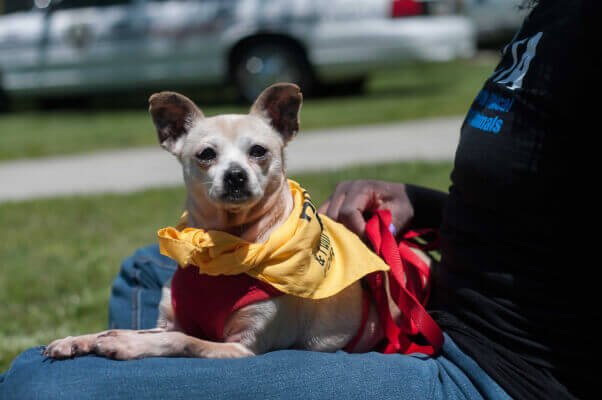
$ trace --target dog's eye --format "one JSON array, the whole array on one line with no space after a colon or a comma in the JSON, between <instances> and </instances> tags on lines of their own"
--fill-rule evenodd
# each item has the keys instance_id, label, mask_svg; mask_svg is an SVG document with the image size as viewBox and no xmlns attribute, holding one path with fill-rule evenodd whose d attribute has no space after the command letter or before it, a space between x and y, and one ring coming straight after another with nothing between
<instances>
[{"instance_id":1,"label":"dog's eye","mask_svg":"<svg viewBox=\"0 0 602 400\"><path fill-rule=\"evenodd\" d=\"M204 162L208 162L213 160L216 158L217 154L212 148L206 148L201 152L196 155L196 157L199 161Z\"/></svg>"},{"instance_id":2,"label":"dog's eye","mask_svg":"<svg viewBox=\"0 0 602 400\"><path fill-rule=\"evenodd\" d=\"M267 149L259 145L255 145L253 146L252 146L249 152L250 156L254 157L255 158L261 158L265 156L267 152Z\"/></svg>"}]
</instances>

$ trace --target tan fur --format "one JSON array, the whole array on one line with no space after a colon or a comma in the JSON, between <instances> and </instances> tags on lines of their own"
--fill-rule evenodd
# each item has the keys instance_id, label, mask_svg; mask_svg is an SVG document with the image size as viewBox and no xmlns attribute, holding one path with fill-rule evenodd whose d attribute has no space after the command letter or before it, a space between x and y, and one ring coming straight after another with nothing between
<instances>
[{"instance_id":1,"label":"tan fur","mask_svg":"<svg viewBox=\"0 0 602 400\"><path fill-rule=\"evenodd\" d=\"M266 89L253 106L249 115L228 115L206 118L191 101L183 96L169 92L152 95L150 111L156 125L161 145L177 156L182 164L188 193L186 205L189 215L188 224L193 227L226 231L249 241L262 242L288 217L293 207L293 201L286 180L282 148L297 134L302 97L298 87L291 84L279 84ZM357 282L336 295L323 300L310 300L288 295L251 304L233 313L224 326L224 343L217 343L199 339L182 333L171 305L170 281L163 290L156 329L143 331L115 330L58 340L50 344L46 350L47 355L54 358L65 358L92 353L120 360L125 360L156 356L223 358L245 357L278 349L295 348L316 351L332 352L344 348L357 333L361 323L363 309L361 284ZM223 175L235 164L248 173L249 197L243 204L224 200ZM367 324L355 351L370 351L384 336L375 307L371 305ZM259 143L269 151L265 160L255 160L244 152L254 143ZM221 155L215 161L198 163L194 157L206 147L210 147ZM400 310L392 303L395 319L400 317Z\"/></svg>"}]
</instances>

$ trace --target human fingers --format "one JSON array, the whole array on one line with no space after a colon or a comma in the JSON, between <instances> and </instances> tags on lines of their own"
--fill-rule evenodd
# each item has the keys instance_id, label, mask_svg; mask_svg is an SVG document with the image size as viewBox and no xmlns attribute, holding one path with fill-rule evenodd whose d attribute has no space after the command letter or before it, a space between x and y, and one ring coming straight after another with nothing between
<instances>
[{"instance_id":1,"label":"human fingers","mask_svg":"<svg viewBox=\"0 0 602 400\"><path fill-rule=\"evenodd\" d=\"M374 192L371 186L363 182L357 182L357 184L350 186L337 211L336 220L344 225L363 239L365 236L365 231L366 221L364 217L365 213L372 210L374 201Z\"/></svg>"},{"instance_id":2,"label":"human fingers","mask_svg":"<svg viewBox=\"0 0 602 400\"><path fill-rule=\"evenodd\" d=\"M349 184L349 181L344 181L337 184L333 192L329 197L324 204L323 204L318 208L318 212L327 216L335 221L338 214L338 209L346 193L347 188Z\"/></svg>"},{"instance_id":3,"label":"human fingers","mask_svg":"<svg viewBox=\"0 0 602 400\"><path fill-rule=\"evenodd\" d=\"M323 204L318 207L318 213L323 214L325 214L328 209L329 206L332 199L332 195L325 200Z\"/></svg>"}]
</instances>

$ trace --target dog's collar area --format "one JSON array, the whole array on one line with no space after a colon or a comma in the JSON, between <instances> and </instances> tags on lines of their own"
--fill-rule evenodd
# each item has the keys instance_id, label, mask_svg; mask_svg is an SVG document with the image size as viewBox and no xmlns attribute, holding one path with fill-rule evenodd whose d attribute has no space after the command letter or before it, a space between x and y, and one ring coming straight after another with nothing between
<instances>
[{"instance_id":1,"label":"dog's collar area","mask_svg":"<svg viewBox=\"0 0 602 400\"><path fill-rule=\"evenodd\" d=\"M184 268L198 268L200 273L211 275L234 275L243 273L273 286L284 293L304 298L321 299L335 295L372 272L389 270L387 264L364 244L357 236L338 223L318 214L309 194L294 181L288 181L293 199L293 210L283 223L272 231L268 238L260 243L252 243L225 232L204 230L186 227L185 222L176 228L165 228L158 231L161 253L177 261Z\"/></svg>"}]
</instances>

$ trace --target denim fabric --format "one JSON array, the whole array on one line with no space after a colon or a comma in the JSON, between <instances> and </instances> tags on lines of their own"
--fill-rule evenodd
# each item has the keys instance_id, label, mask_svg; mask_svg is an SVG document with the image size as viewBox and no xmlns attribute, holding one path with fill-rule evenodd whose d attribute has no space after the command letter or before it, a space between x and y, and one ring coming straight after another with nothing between
<instances>
[{"instance_id":1,"label":"denim fabric","mask_svg":"<svg viewBox=\"0 0 602 400\"><path fill-rule=\"evenodd\" d=\"M134 255L124 260L119 274L114 281L109 306L109 329L150 329L156 326L158 315L158 306L161 296L161 289L163 285L173 274L177 267L177 262L159 253L158 245L153 245L148 247L137 250Z\"/></svg>"},{"instance_id":2,"label":"denim fabric","mask_svg":"<svg viewBox=\"0 0 602 400\"><path fill-rule=\"evenodd\" d=\"M384 399L508 399L508 395L447 337L441 355L433 359L421 354L404 355L329 353L286 350L244 359L221 360L171 358L153 358L123 362L92 356L60 361L49 360L41 355L42 348L32 348L16 358L9 370L0 376L0 399L120 399L125 398L164 399L236 399L240 398L287 399L377 398ZM160 255L156 245L140 250L132 257L125 260L121 272L115 281L110 306L110 328L154 328L161 286L171 275L176 267L173 261Z\"/></svg>"}]
</instances>

